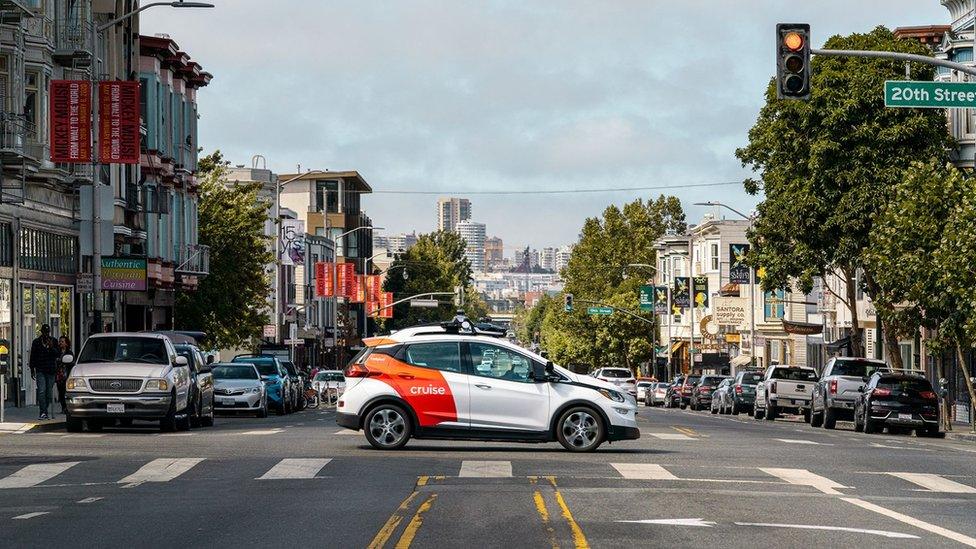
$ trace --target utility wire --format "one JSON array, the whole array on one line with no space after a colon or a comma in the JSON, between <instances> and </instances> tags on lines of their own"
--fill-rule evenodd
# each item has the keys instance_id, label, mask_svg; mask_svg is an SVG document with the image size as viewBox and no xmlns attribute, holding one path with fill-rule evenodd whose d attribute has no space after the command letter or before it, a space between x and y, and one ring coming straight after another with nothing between
<instances>
[{"instance_id":1,"label":"utility wire","mask_svg":"<svg viewBox=\"0 0 976 549\"><path fill-rule=\"evenodd\" d=\"M525 190L457 191L415 190L399 190L391 189L373 190L372 194L424 195L536 195L559 194L581 194L664 190L679 190L683 189L737 185L742 185L742 181L731 181L727 182L689 184L681 185L628 187L549 190Z\"/></svg>"}]
</instances>

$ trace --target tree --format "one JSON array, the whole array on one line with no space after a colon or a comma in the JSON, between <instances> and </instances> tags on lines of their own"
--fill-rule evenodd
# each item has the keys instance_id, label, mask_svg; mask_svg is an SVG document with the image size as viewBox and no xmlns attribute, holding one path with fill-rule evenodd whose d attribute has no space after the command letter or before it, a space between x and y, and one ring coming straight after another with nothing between
<instances>
[{"instance_id":1,"label":"tree","mask_svg":"<svg viewBox=\"0 0 976 549\"><path fill-rule=\"evenodd\" d=\"M267 306L270 284L266 267L273 259L264 230L268 214L268 205L259 199L260 184L227 186L221 181L228 164L218 150L199 161L199 243L210 247L210 274L202 280L196 292L178 294L176 306L176 326L182 329L197 329L207 332L211 343L218 348L244 347L260 335L264 325L268 323Z\"/></svg>"},{"instance_id":2,"label":"tree","mask_svg":"<svg viewBox=\"0 0 976 549\"><path fill-rule=\"evenodd\" d=\"M944 164L952 144L942 111L930 109L890 109L883 106L883 81L905 78L905 63L896 60L829 57L818 56L812 60L812 93L810 101L778 100L773 81L767 87L766 102L749 134L749 144L735 152L740 161L761 176L761 181L745 180L746 190L754 195L764 190L765 199L758 205L758 217L750 234L752 263L765 269L763 288L769 290L795 285L803 291L811 291L813 277L837 273L847 281L845 295L837 296L850 310L854 328L851 335L855 354L864 354L856 307L856 275L861 271L868 296L879 294L875 273L864 260L874 217L887 202L913 161L933 159ZM891 31L881 26L868 33L828 39L825 49L878 50L932 55L926 47L914 41L896 39ZM911 65L911 80L933 80L934 68L918 63Z\"/></svg>"}]
</instances>

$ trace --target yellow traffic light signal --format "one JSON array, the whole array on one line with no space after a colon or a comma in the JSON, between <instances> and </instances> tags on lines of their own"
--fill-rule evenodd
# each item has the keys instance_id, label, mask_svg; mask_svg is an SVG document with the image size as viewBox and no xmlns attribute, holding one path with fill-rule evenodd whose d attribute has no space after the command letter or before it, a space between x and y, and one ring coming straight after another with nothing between
<instances>
[{"instance_id":1,"label":"yellow traffic light signal","mask_svg":"<svg viewBox=\"0 0 976 549\"><path fill-rule=\"evenodd\" d=\"M781 24L777 24L777 74L776 81L778 98L807 100L810 96L810 28L808 24Z\"/></svg>"}]
</instances>

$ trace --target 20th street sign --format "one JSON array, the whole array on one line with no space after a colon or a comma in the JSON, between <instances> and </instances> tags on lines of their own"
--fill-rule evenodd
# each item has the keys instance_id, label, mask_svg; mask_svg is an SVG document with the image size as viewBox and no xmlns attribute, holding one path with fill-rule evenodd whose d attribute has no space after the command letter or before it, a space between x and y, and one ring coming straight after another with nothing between
<instances>
[{"instance_id":1,"label":"20th street sign","mask_svg":"<svg viewBox=\"0 0 976 549\"><path fill-rule=\"evenodd\" d=\"M886 81L884 87L885 107L920 108L976 108L976 83L917 81Z\"/></svg>"}]
</instances>

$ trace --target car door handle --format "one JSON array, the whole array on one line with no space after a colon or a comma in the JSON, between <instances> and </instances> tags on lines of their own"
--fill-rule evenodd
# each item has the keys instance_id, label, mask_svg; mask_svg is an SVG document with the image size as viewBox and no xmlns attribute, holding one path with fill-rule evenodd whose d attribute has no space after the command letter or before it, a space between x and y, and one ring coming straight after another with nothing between
<instances>
[{"instance_id":1,"label":"car door handle","mask_svg":"<svg viewBox=\"0 0 976 549\"><path fill-rule=\"evenodd\" d=\"M400 373L402 374L398 374L398 378L399 377L403 379L411 380L415 378L415 376L414 375L406 374Z\"/></svg>"},{"instance_id":2,"label":"car door handle","mask_svg":"<svg viewBox=\"0 0 976 549\"><path fill-rule=\"evenodd\" d=\"M481 389L488 390L492 389L492 386L484 384L476 384L475 386Z\"/></svg>"}]
</instances>

